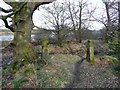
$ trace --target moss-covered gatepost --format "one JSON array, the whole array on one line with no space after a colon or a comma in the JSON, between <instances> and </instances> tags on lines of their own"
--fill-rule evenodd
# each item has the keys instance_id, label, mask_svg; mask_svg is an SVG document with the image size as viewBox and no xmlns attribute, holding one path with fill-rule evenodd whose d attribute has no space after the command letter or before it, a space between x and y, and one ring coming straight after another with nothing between
<instances>
[{"instance_id":1,"label":"moss-covered gatepost","mask_svg":"<svg viewBox=\"0 0 120 90\"><path fill-rule=\"evenodd\" d=\"M94 63L95 65L94 54L94 47L93 40L88 40L87 43L87 53L86 58L89 63L93 65Z\"/></svg>"},{"instance_id":2,"label":"moss-covered gatepost","mask_svg":"<svg viewBox=\"0 0 120 90\"><path fill-rule=\"evenodd\" d=\"M49 56L48 49L48 45L49 39L46 37L45 36L42 40L42 53L41 58L43 63L44 62L46 65L47 63L48 58Z\"/></svg>"}]
</instances>

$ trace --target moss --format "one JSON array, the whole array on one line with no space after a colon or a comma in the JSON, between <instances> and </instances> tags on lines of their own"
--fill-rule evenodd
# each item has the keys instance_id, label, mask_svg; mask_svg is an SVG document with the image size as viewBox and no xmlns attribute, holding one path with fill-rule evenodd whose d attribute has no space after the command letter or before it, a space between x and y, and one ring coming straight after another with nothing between
<instances>
[{"instance_id":1,"label":"moss","mask_svg":"<svg viewBox=\"0 0 120 90\"><path fill-rule=\"evenodd\" d=\"M36 62L36 58L37 58L33 49L32 48L31 44L28 42L24 40L22 40L18 42L14 53L16 58L15 59L16 62L17 60L18 64L16 65L15 66L16 69L18 67L19 69L19 66L23 66L27 64L34 63ZM18 65L19 64L21 65Z\"/></svg>"},{"instance_id":2,"label":"moss","mask_svg":"<svg viewBox=\"0 0 120 90\"><path fill-rule=\"evenodd\" d=\"M42 53L42 57L41 58L43 62L47 63L49 56L48 49L48 45L49 39L47 38L43 38L42 41L42 51L41 49Z\"/></svg>"},{"instance_id":3,"label":"moss","mask_svg":"<svg viewBox=\"0 0 120 90\"><path fill-rule=\"evenodd\" d=\"M22 80L17 81L13 81L13 88L20 88L24 83L28 82L28 79L24 78L20 79Z\"/></svg>"},{"instance_id":4,"label":"moss","mask_svg":"<svg viewBox=\"0 0 120 90\"><path fill-rule=\"evenodd\" d=\"M86 48L87 46L87 60L90 64L94 65L92 64L95 64L94 55L94 47L93 40L88 40L87 44Z\"/></svg>"},{"instance_id":5,"label":"moss","mask_svg":"<svg viewBox=\"0 0 120 90\"><path fill-rule=\"evenodd\" d=\"M47 52L48 44L49 41L48 38L43 38L42 41L42 50L43 54L45 52Z\"/></svg>"},{"instance_id":6,"label":"moss","mask_svg":"<svg viewBox=\"0 0 120 90\"><path fill-rule=\"evenodd\" d=\"M94 47L93 40L90 40L90 62L91 64L95 64L94 55Z\"/></svg>"}]
</instances>

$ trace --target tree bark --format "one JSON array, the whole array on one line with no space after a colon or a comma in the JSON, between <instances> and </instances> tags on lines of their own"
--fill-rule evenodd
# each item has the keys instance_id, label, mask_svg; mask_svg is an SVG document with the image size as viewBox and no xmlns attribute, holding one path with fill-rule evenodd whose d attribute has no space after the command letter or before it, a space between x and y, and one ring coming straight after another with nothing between
<instances>
[{"instance_id":1,"label":"tree bark","mask_svg":"<svg viewBox=\"0 0 120 90\"><path fill-rule=\"evenodd\" d=\"M71 8L71 3L69 1L68 7L70 15L71 21L72 21L73 29L76 41L78 40L77 34L76 31L76 27L73 15Z\"/></svg>"},{"instance_id":2,"label":"tree bark","mask_svg":"<svg viewBox=\"0 0 120 90\"><path fill-rule=\"evenodd\" d=\"M104 2L106 10L107 18L107 28L106 33L105 42L108 42L109 41L108 32L109 32L111 28L110 27L111 23L109 11L109 3L108 2Z\"/></svg>"},{"instance_id":3,"label":"tree bark","mask_svg":"<svg viewBox=\"0 0 120 90\"><path fill-rule=\"evenodd\" d=\"M118 2L118 18L119 16L118 23L118 43L120 43L120 2Z\"/></svg>"},{"instance_id":4,"label":"tree bark","mask_svg":"<svg viewBox=\"0 0 120 90\"><path fill-rule=\"evenodd\" d=\"M62 47L63 46L62 43L62 39L60 34L60 30L57 31L57 35L58 41L57 42L58 46Z\"/></svg>"},{"instance_id":5,"label":"tree bark","mask_svg":"<svg viewBox=\"0 0 120 90\"><path fill-rule=\"evenodd\" d=\"M80 8L79 15L79 29L78 27L79 33L79 43L83 42L82 41L81 34L81 30L82 18L82 4L79 3L79 10Z\"/></svg>"},{"instance_id":6,"label":"tree bark","mask_svg":"<svg viewBox=\"0 0 120 90\"><path fill-rule=\"evenodd\" d=\"M17 60L22 61L20 62L24 65L27 64L32 63L36 60L36 56L33 50L31 43L30 44L31 38L30 40L31 36L32 24L31 14L31 10L30 10L28 5L22 9L17 15L17 16L19 23L17 25L16 36L17 36L16 38L17 42L15 51L15 55Z\"/></svg>"},{"instance_id":7,"label":"tree bark","mask_svg":"<svg viewBox=\"0 0 120 90\"><path fill-rule=\"evenodd\" d=\"M118 18L119 16L118 21L118 59L120 59L120 54L119 56L120 50L120 2L118 2Z\"/></svg>"}]
</instances>

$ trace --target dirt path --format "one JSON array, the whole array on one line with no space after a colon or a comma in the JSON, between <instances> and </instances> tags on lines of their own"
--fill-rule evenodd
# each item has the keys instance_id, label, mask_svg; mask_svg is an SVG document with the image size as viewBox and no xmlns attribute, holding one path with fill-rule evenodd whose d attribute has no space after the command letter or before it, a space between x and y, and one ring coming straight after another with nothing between
<instances>
[{"instance_id":1,"label":"dirt path","mask_svg":"<svg viewBox=\"0 0 120 90\"><path fill-rule=\"evenodd\" d=\"M70 85L65 86L68 88L68 87L71 88L118 88L118 87L120 88L119 82L118 81L118 77L116 77L113 73L113 67L107 63L103 62L105 61L100 61L98 57L99 57L99 55L107 54L109 52L109 48L104 44L100 41L94 41L95 45L94 43L95 53L95 59L98 59L99 61L99 63L97 63L93 66L90 65L85 59L81 59L80 61L75 64L74 70L73 74L74 74L73 78L69 84Z\"/></svg>"}]
</instances>

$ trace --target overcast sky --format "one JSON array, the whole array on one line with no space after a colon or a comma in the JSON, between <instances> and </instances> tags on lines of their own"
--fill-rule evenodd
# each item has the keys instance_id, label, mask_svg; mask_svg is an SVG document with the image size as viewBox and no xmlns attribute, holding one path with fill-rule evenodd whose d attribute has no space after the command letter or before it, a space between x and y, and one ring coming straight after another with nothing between
<instances>
[{"instance_id":1,"label":"overcast sky","mask_svg":"<svg viewBox=\"0 0 120 90\"><path fill-rule=\"evenodd\" d=\"M97 7L96 11L94 15L96 16L94 17L98 17L105 12L103 12L104 6L104 5L101 0L87 0L92 3L92 7ZM42 26L45 27L45 24L44 26L42 20L39 19L40 15L41 12L39 11L35 11L33 18L34 24L38 26ZM97 30L98 30L102 28L103 26L103 24L96 22L91 22L90 25L91 27L88 29ZM4 7L5 9L9 9L10 7L10 6L5 4L3 1L4 0L0 0L0 7ZM3 21L1 19L0 21L0 29L2 29L4 25ZM57 0L57 2L61 2L64 0ZM74 0L70 0L72 1ZM43 11L42 13L44 13ZM41 9L41 11L42 11L42 10ZM1 13L0 12L0 14L1 14Z\"/></svg>"}]
</instances>

